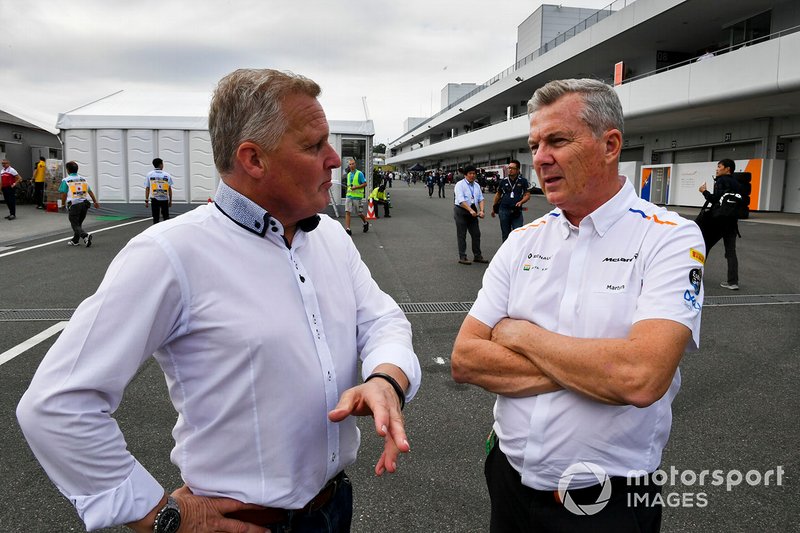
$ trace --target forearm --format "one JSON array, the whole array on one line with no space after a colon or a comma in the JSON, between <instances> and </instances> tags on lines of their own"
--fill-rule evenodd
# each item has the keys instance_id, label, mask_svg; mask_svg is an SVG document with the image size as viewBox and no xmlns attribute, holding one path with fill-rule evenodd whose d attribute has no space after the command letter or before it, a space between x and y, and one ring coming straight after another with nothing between
<instances>
[{"instance_id":1,"label":"forearm","mask_svg":"<svg viewBox=\"0 0 800 533\"><path fill-rule=\"evenodd\" d=\"M451 358L451 370L453 378L457 383L467 383L478 386L490 392L510 397L526 397L561 390L561 386L543 373L538 367L525 357L490 341L484 340L473 340L460 343L454 348Z\"/></svg>"},{"instance_id":2,"label":"forearm","mask_svg":"<svg viewBox=\"0 0 800 533\"><path fill-rule=\"evenodd\" d=\"M508 327L510 321L504 321L497 337L493 339L512 350L518 351L540 368L542 372L565 388L589 397L597 401L614 405L633 405L644 407L656 401L667 391L689 337L689 329L679 324L665 320L649 320L635 324L627 338L593 339L571 337L551 332L525 321L515 321Z\"/></svg>"},{"instance_id":3,"label":"forearm","mask_svg":"<svg viewBox=\"0 0 800 533\"><path fill-rule=\"evenodd\" d=\"M451 372L454 380L459 383L469 383L494 393L512 397L531 396L558 390L563 388L546 375L528 358L490 340L491 328L469 315L465 320L456 340L451 357Z\"/></svg>"}]
</instances>

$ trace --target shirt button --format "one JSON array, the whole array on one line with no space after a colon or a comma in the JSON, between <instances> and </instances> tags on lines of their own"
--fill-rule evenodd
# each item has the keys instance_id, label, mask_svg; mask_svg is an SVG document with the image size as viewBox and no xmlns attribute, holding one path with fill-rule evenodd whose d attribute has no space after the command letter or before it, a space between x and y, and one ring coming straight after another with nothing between
<instances>
[{"instance_id":1,"label":"shirt button","mask_svg":"<svg viewBox=\"0 0 800 533\"><path fill-rule=\"evenodd\" d=\"M261 222L257 220L254 223L254 225L256 229L260 229L261 225Z\"/></svg>"},{"instance_id":2,"label":"shirt button","mask_svg":"<svg viewBox=\"0 0 800 533\"><path fill-rule=\"evenodd\" d=\"M274 232L277 232L278 230L278 228L274 226L270 229Z\"/></svg>"},{"instance_id":3,"label":"shirt button","mask_svg":"<svg viewBox=\"0 0 800 533\"><path fill-rule=\"evenodd\" d=\"M334 453L336 452L332 453L331 460L333 462L335 462L336 458L336 453Z\"/></svg>"}]
</instances>

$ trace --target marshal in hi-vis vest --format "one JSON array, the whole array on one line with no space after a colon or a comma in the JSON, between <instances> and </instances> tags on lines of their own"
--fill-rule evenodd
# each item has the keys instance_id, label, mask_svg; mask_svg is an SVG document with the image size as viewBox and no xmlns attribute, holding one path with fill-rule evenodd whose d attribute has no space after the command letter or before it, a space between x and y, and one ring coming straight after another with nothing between
<instances>
[{"instance_id":1,"label":"marshal in hi-vis vest","mask_svg":"<svg viewBox=\"0 0 800 533\"><path fill-rule=\"evenodd\" d=\"M363 175L362 171L356 170L356 171L347 173L347 196L351 198L356 198L363 199L365 195L365 191L366 187L354 190L353 187L359 185L359 175Z\"/></svg>"}]
</instances>

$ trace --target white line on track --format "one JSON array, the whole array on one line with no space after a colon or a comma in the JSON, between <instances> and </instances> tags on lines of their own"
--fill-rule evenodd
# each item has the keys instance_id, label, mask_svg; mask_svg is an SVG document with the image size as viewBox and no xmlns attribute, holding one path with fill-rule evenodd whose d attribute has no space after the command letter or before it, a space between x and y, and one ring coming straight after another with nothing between
<instances>
[{"instance_id":1,"label":"white line on track","mask_svg":"<svg viewBox=\"0 0 800 533\"><path fill-rule=\"evenodd\" d=\"M56 324L5 352L0 355L0 365L4 364L19 355L64 329L68 322L64 321Z\"/></svg>"},{"instance_id":2,"label":"white line on track","mask_svg":"<svg viewBox=\"0 0 800 533\"><path fill-rule=\"evenodd\" d=\"M3 253L0 253L0 258L35 249L46 246L60 243L62 244L66 242L64 237L57 240L11 251ZM151 220L150 218L145 218L143 219L137 220L96 230L89 232L92 234L99 233L133 224Z\"/></svg>"}]
</instances>

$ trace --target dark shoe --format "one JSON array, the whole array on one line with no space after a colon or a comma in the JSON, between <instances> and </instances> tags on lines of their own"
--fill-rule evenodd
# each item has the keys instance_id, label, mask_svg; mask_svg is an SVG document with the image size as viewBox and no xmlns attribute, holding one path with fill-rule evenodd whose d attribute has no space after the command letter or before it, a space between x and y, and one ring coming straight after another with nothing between
<instances>
[{"instance_id":1,"label":"dark shoe","mask_svg":"<svg viewBox=\"0 0 800 533\"><path fill-rule=\"evenodd\" d=\"M458 262L460 264L469 265L473 264L466 258L460 258Z\"/></svg>"},{"instance_id":2,"label":"dark shoe","mask_svg":"<svg viewBox=\"0 0 800 533\"><path fill-rule=\"evenodd\" d=\"M489 261L480 256L473 258L473 262L478 263L489 263Z\"/></svg>"},{"instance_id":3,"label":"dark shoe","mask_svg":"<svg viewBox=\"0 0 800 533\"><path fill-rule=\"evenodd\" d=\"M369 228L369 224L368 222L364 222L363 227L363 231L364 233L368 232Z\"/></svg>"},{"instance_id":4,"label":"dark shoe","mask_svg":"<svg viewBox=\"0 0 800 533\"><path fill-rule=\"evenodd\" d=\"M72 240L68 240L66 244L70 246L79 246L79 242L74 241Z\"/></svg>"},{"instance_id":5,"label":"dark shoe","mask_svg":"<svg viewBox=\"0 0 800 533\"><path fill-rule=\"evenodd\" d=\"M351 236L352 236L352 232L350 228L345 228L346 233Z\"/></svg>"},{"instance_id":6,"label":"dark shoe","mask_svg":"<svg viewBox=\"0 0 800 533\"><path fill-rule=\"evenodd\" d=\"M83 240L86 247L91 247L92 243L92 236L90 233L89 235L83 239Z\"/></svg>"},{"instance_id":7,"label":"dark shoe","mask_svg":"<svg viewBox=\"0 0 800 533\"><path fill-rule=\"evenodd\" d=\"M391 218L391 215L388 215L388 214L383 217L385 218Z\"/></svg>"},{"instance_id":8,"label":"dark shoe","mask_svg":"<svg viewBox=\"0 0 800 533\"><path fill-rule=\"evenodd\" d=\"M16 218L16 216L14 215L11 215L4 217L8 220L15 220Z\"/></svg>"}]
</instances>

